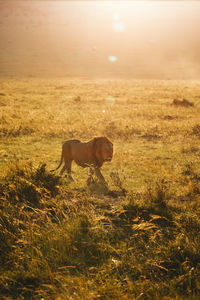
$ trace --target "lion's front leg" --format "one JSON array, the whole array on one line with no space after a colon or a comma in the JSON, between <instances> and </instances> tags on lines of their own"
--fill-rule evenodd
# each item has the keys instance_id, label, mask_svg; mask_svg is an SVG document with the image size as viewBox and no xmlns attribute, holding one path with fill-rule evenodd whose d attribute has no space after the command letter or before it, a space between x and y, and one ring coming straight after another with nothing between
<instances>
[{"instance_id":1,"label":"lion's front leg","mask_svg":"<svg viewBox=\"0 0 200 300\"><path fill-rule=\"evenodd\" d=\"M63 174L66 169L68 174L68 178L70 181L74 181L74 180L71 174L71 167L72 161L70 160L65 159L65 164L63 168L61 169L60 174L61 176Z\"/></svg>"},{"instance_id":2,"label":"lion's front leg","mask_svg":"<svg viewBox=\"0 0 200 300\"><path fill-rule=\"evenodd\" d=\"M99 180L105 184L107 184L107 181L106 183L105 179L102 174L99 168L96 167L94 170L96 175Z\"/></svg>"}]
</instances>

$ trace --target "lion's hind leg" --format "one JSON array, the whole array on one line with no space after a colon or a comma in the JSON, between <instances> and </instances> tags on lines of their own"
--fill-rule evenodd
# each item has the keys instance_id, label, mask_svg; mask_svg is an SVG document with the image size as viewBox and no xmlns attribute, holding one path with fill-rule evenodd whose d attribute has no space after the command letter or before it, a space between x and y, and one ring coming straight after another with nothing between
<instances>
[{"instance_id":1,"label":"lion's hind leg","mask_svg":"<svg viewBox=\"0 0 200 300\"><path fill-rule=\"evenodd\" d=\"M75 181L74 180L71 174L71 170L72 160L69 160L65 159L64 165L60 172L60 176L61 175L63 174L65 170L67 170L68 176L68 177L71 181Z\"/></svg>"},{"instance_id":2,"label":"lion's hind leg","mask_svg":"<svg viewBox=\"0 0 200 300\"><path fill-rule=\"evenodd\" d=\"M94 183L93 175L94 173L94 168L91 166L89 166L89 173L88 171L89 175L89 178L88 176L87 183L88 185L92 183Z\"/></svg>"}]
</instances>

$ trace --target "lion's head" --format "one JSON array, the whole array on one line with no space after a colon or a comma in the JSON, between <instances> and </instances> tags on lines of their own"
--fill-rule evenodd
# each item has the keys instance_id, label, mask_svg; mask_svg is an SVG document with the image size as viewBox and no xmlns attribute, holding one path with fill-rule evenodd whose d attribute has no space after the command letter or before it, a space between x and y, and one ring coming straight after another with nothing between
<instances>
[{"instance_id":1,"label":"lion's head","mask_svg":"<svg viewBox=\"0 0 200 300\"><path fill-rule=\"evenodd\" d=\"M106 137L95 137L93 140L94 154L97 160L99 166L103 166L101 165L105 162L109 162L112 160L113 154L113 143Z\"/></svg>"}]
</instances>

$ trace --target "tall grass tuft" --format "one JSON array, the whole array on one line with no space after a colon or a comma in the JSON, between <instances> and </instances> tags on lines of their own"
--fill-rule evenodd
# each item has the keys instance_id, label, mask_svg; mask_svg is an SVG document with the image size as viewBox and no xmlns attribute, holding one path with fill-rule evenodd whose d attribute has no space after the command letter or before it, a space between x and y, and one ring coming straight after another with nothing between
<instances>
[{"instance_id":1,"label":"tall grass tuft","mask_svg":"<svg viewBox=\"0 0 200 300\"><path fill-rule=\"evenodd\" d=\"M58 192L59 188L58 184L60 179L59 176L52 175L51 173L47 172L46 173L45 164L41 164L36 168L30 163L26 164L18 163L11 165L6 176L2 181L1 186L1 195L7 199L15 204L20 203L28 203L35 207L39 207L42 202L42 199L47 199L52 196L55 196Z\"/></svg>"},{"instance_id":2,"label":"tall grass tuft","mask_svg":"<svg viewBox=\"0 0 200 300\"><path fill-rule=\"evenodd\" d=\"M127 195L121 196L121 201L116 202L109 198L97 198L88 192L87 188L81 192L74 191L67 185L58 190L59 178L47 172L44 165L35 168L29 164L19 164L12 167L0 183L2 188L0 202L1 207L0 216L0 297L16 299L54 299L59 298L68 299L130 299L134 298L149 299L175 298L179 299L199 297L200 289L200 217L199 212L191 206L188 211L170 204L168 200L171 196L167 180L163 180L153 183L142 193L138 194L130 191ZM48 179L51 183L49 191L47 187ZM120 178L120 187L125 184ZM30 191L27 187L31 186Z\"/></svg>"}]
</instances>

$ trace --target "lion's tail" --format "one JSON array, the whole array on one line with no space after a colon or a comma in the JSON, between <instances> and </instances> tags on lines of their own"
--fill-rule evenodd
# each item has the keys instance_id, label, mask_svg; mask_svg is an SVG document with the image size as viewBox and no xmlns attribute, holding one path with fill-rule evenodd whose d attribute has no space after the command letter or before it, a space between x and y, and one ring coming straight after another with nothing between
<instances>
[{"instance_id":1,"label":"lion's tail","mask_svg":"<svg viewBox=\"0 0 200 300\"><path fill-rule=\"evenodd\" d=\"M63 153L62 151L61 158L60 162L57 168L55 169L49 171L52 172L53 172L57 170L61 167L63 160Z\"/></svg>"}]
</instances>

